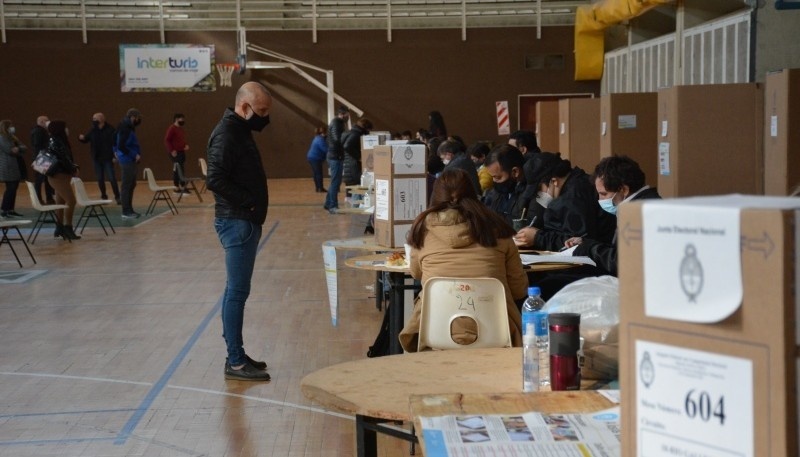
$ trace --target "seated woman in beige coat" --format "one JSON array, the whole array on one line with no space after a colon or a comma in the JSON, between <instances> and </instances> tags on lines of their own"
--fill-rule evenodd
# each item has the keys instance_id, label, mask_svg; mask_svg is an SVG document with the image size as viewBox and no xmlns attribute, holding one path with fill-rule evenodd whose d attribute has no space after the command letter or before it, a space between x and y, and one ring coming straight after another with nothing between
<instances>
[{"instance_id":1,"label":"seated woman in beige coat","mask_svg":"<svg viewBox=\"0 0 800 457\"><path fill-rule=\"evenodd\" d=\"M487 277L499 279L504 284L513 346L521 346L521 318L519 310L514 301L525 298L528 284L517 248L513 241L514 231L502 218L479 201L467 173L459 169L448 169L443 172L435 182L429 207L417 217L411 229L408 242L412 247L409 263L413 277L421 280L423 284L431 277ZM406 351L416 352L419 332L421 296L417 298L411 318L399 336L401 344ZM469 344L477 338L473 321L468 321L468 325L454 325L452 332L453 340L460 344Z\"/></svg>"}]
</instances>

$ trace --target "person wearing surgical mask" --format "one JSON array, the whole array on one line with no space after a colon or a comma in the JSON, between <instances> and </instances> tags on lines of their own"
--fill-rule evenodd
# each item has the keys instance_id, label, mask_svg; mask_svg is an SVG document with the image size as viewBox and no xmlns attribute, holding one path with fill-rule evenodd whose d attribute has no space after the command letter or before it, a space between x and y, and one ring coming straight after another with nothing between
<instances>
[{"instance_id":1,"label":"person wearing surgical mask","mask_svg":"<svg viewBox=\"0 0 800 457\"><path fill-rule=\"evenodd\" d=\"M22 216L22 214L15 212L15 206L16 196L19 183L24 177L22 173L24 164L22 158L27 148L18 139L15 134L16 129L10 120L2 120L0 123L0 182L5 183L5 189L0 207L0 217L5 218Z\"/></svg>"},{"instance_id":2,"label":"person wearing surgical mask","mask_svg":"<svg viewBox=\"0 0 800 457\"><path fill-rule=\"evenodd\" d=\"M645 174L634 160L626 156L615 156L605 158L596 166L593 176L595 187L597 191L599 207L604 211L611 214L616 214L618 206L630 201L661 198L656 189L645 184ZM588 256L593 259L599 268L603 269L605 273L617 276L617 232L614 236L610 243L605 243L586 237L574 237L565 241L565 247L577 246L572 255Z\"/></svg>"},{"instance_id":3,"label":"person wearing surgical mask","mask_svg":"<svg viewBox=\"0 0 800 457\"><path fill-rule=\"evenodd\" d=\"M566 240L578 236L588 236L605 241L610 241L613 236L615 224L614 217L599 208L597 193L588 174L578 167L573 167L569 161L561 158L558 154L540 153L541 155L552 154L557 158L547 165L541 164L542 170L538 175L537 202L545 208L543 212L543 226L539 229L533 227L521 229L514 238L518 246L545 251L557 251L563 247Z\"/></svg>"},{"instance_id":4,"label":"person wearing surgical mask","mask_svg":"<svg viewBox=\"0 0 800 457\"><path fill-rule=\"evenodd\" d=\"M529 199L524 198L527 185L523 168L525 161L522 154L517 148L507 144L500 144L492 149L486 158L485 167L493 179L493 187L487 191L483 201L493 211L503 217L510 226L528 226L533 215L529 213L527 206Z\"/></svg>"},{"instance_id":5,"label":"person wearing surgical mask","mask_svg":"<svg viewBox=\"0 0 800 457\"><path fill-rule=\"evenodd\" d=\"M116 129L114 148L115 156L120 166L122 177L121 176L120 196L123 219L138 219L141 215L133 210L133 194L136 186L137 172L137 165L141 159L141 147L135 129L142 123L142 114L137 108L130 108Z\"/></svg>"},{"instance_id":6,"label":"person wearing surgical mask","mask_svg":"<svg viewBox=\"0 0 800 457\"><path fill-rule=\"evenodd\" d=\"M436 151L445 165L445 170L455 168L461 169L466 172L472 185L477 195L482 194L477 170L469 155L466 152L466 147L463 142L459 141L456 137L451 137L439 145Z\"/></svg>"},{"instance_id":7,"label":"person wearing surgical mask","mask_svg":"<svg viewBox=\"0 0 800 457\"><path fill-rule=\"evenodd\" d=\"M265 86L258 82L251 81L243 84L237 91L234 108L227 108L218 124L214 128L207 143L207 188L213 192L215 200L215 216L213 224L225 254L226 279L221 308L222 327L227 356L224 368L224 379L229 380L266 382L270 380L266 362L252 358L245 351L243 339L244 310L250 291L256 256L268 210L268 190L266 173L253 133L262 131L268 123L273 97Z\"/></svg>"}]
</instances>

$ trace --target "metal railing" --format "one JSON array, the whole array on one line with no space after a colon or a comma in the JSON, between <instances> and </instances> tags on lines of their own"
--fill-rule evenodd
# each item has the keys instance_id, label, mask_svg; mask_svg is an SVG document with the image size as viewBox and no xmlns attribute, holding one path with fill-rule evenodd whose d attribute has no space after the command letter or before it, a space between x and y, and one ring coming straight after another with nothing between
<instances>
[{"instance_id":1,"label":"metal railing","mask_svg":"<svg viewBox=\"0 0 800 457\"><path fill-rule=\"evenodd\" d=\"M0 26L4 29L37 29L72 30L116 30L237 30L240 26L250 30L298 30L448 28L555 25L569 25L573 23L576 6L587 4L590 0L567 1L563 0L288 0L281 1L263 0L226 0L222 1L200 0L157 1L119 0L0 0Z\"/></svg>"}]
</instances>

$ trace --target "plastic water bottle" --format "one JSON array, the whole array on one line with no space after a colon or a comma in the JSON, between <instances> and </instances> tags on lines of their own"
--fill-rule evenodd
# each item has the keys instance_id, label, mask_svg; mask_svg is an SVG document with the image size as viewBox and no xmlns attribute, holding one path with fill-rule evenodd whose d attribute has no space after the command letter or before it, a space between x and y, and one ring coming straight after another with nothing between
<instances>
[{"instance_id":1,"label":"plastic water bottle","mask_svg":"<svg viewBox=\"0 0 800 457\"><path fill-rule=\"evenodd\" d=\"M540 289L537 287L528 287L528 297L525 301L522 307L523 351L523 392L530 392L538 390L541 383L541 371L542 356L540 352L539 341L539 334L543 314L546 322L546 313L542 312L541 310L545 303L540 294ZM548 360L548 371L549 369L549 359Z\"/></svg>"}]
</instances>

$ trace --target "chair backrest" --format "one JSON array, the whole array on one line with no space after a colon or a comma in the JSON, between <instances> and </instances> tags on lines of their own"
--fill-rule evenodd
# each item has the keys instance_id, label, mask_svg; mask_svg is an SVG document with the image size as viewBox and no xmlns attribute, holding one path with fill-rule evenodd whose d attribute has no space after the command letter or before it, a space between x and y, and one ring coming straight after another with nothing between
<instances>
[{"instance_id":1,"label":"chair backrest","mask_svg":"<svg viewBox=\"0 0 800 457\"><path fill-rule=\"evenodd\" d=\"M33 182L27 181L26 182L29 192L30 198L33 208L39 211L44 211L43 206L38 197L36 191L35 187Z\"/></svg>"},{"instance_id":2,"label":"chair backrest","mask_svg":"<svg viewBox=\"0 0 800 457\"><path fill-rule=\"evenodd\" d=\"M144 168L144 171L143 171L145 179L148 181L148 185L151 191L152 191L156 192L160 190L159 187L160 187L156 181L152 171L150 168Z\"/></svg>"},{"instance_id":3,"label":"chair backrest","mask_svg":"<svg viewBox=\"0 0 800 457\"><path fill-rule=\"evenodd\" d=\"M206 159L202 158L198 158L198 160L201 170L201 172L204 178L207 177L207 164Z\"/></svg>"},{"instance_id":4,"label":"chair backrest","mask_svg":"<svg viewBox=\"0 0 800 457\"><path fill-rule=\"evenodd\" d=\"M436 277L427 280L423 286L418 347L418 351L429 349L453 349L503 347L512 347L504 285L496 278L458 278ZM470 344L459 344L453 340L452 333L454 321L457 329L465 319L472 320L477 327L477 338Z\"/></svg>"},{"instance_id":5,"label":"chair backrest","mask_svg":"<svg viewBox=\"0 0 800 457\"><path fill-rule=\"evenodd\" d=\"M87 206L87 202L90 200L86 191L83 181L77 177L72 177L72 184L74 188L77 204L83 206Z\"/></svg>"}]
</instances>

